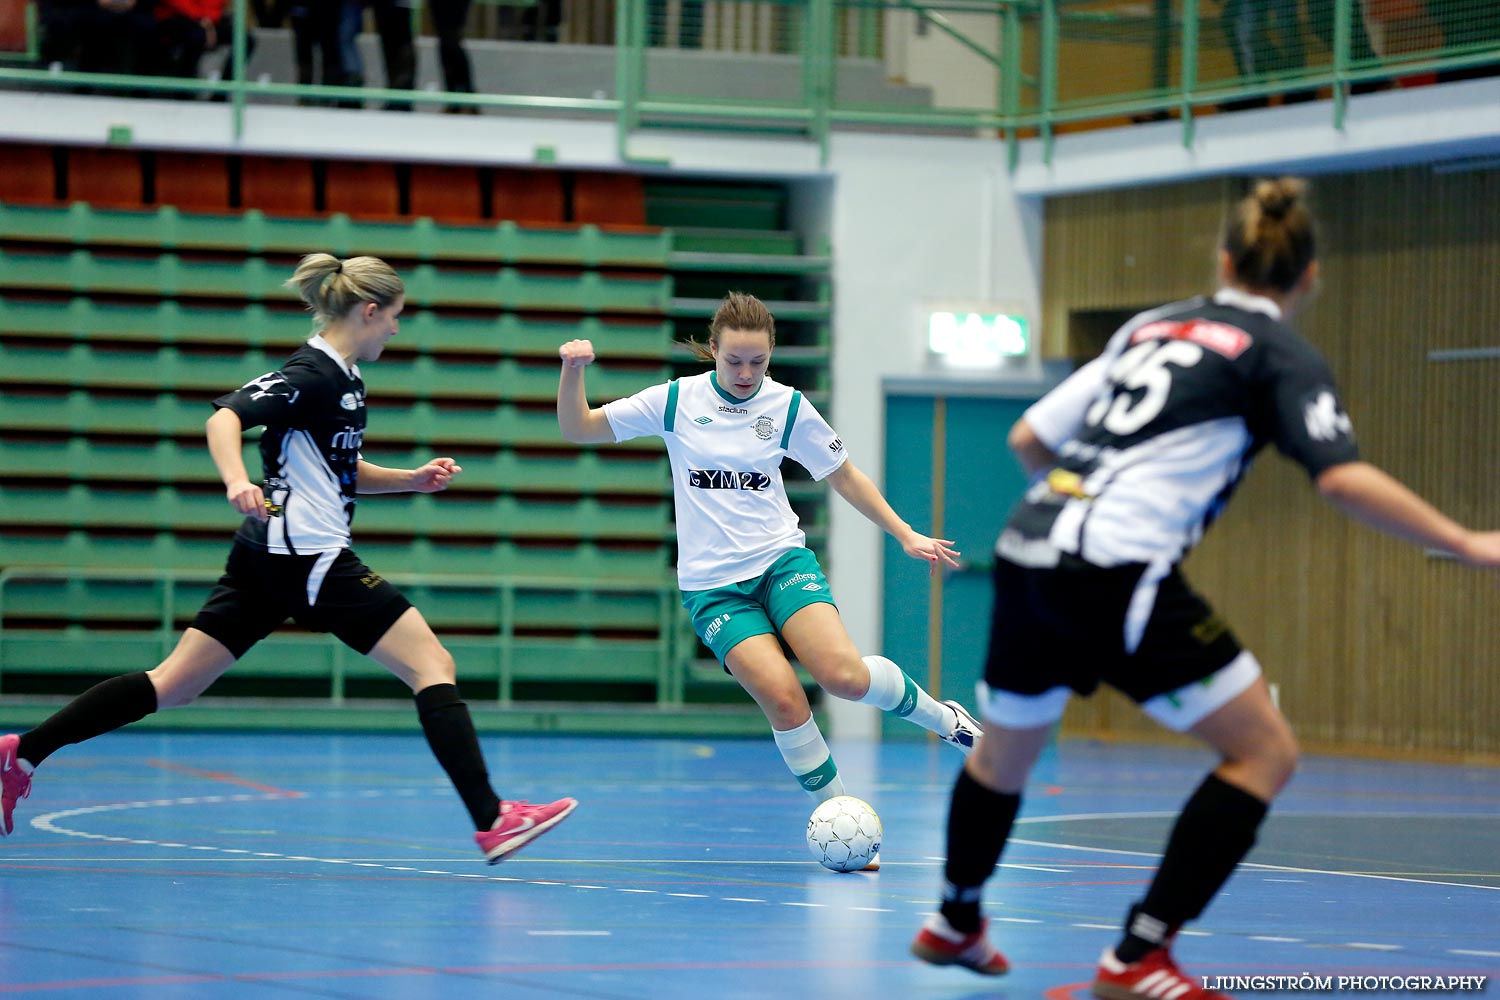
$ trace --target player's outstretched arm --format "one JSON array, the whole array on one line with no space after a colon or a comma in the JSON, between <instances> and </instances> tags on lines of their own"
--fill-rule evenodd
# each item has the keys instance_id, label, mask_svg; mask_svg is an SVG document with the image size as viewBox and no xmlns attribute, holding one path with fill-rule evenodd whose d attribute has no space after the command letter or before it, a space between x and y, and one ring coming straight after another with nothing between
<instances>
[{"instance_id":1,"label":"player's outstretched arm","mask_svg":"<svg viewBox=\"0 0 1500 1000\"><path fill-rule=\"evenodd\" d=\"M358 478L356 490L358 494L378 494L400 492L416 492L431 493L445 490L463 469L452 458L443 457L433 459L417 469L396 469L379 466L360 459L358 466Z\"/></svg>"},{"instance_id":2,"label":"player's outstretched arm","mask_svg":"<svg viewBox=\"0 0 1500 1000\"><path fill-rule=\"evenodd\" d=\"M919 533L899 517L872 481L850 461L846 461L826 478L828 483L852 506L873 523L894 537L908 556L931 563L957 567L960 553L952 548L953 541L933 538Z\"/></svg>"},{"instance_id":3,"label":"player's outstretched arm","mask_svg":"<svg viewBox=\"0 0 1500 1000\"><path fill-rule=\"evenodd\" d=\"M562 363L557 401L557 412L559 427L564 439L573 443L612 443L616 438L602 408L590 408L587 403L583 373L584 368L593 362L595 357L591 342L587 340L572 340L560 346L559 353Z\"/></svg>"},{"instance_id":4,"label":"player's outstretched arm","mask_svg":"<svg viewBox=\"0 0 1500 1000\"><path fill-rule=\"evenodd\" d=\"M242 423L238 414L226 407L218 410L207 420L205 430L210 454L226 487L226 498L236 511L264 522L268 516L261 486L251 482L244 464L242 450Z\"/></svg>"},{"instance_id":5,"label":"player's outstretched arm","mask_svg":"<svg viewBox=\"0 0 1500 1000\"><path fill-rule=\"evenodd\" d=\"M1500 568L1500 532L1474 532L1453 521L1392 476L1368 462L1356 461L1334 466L1320 473L1315 482L1322 496L1346 514L1376 529L1422 546L1450 553L1472 567L1493 569Z\"/></svg>"}]
</instances>

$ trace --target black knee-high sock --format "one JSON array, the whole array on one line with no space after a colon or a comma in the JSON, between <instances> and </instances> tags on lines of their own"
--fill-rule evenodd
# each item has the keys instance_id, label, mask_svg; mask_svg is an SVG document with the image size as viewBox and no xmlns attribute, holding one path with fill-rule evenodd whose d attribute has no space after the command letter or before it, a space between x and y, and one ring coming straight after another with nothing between
<instances>
[{"instance_id":1,"label":"black knee-high sock","mask_svg":"<svg viewBox=\"0 0 1500 1000\"><path fill-rule=\"evenodd\" d=\"M434 755L449 777L469 812L477 830L488 830L499 816L499 799L490 784L487 769L469 711L454 684L436 684L418 691L414 698L426 739Z\"/></svg>"},{"instance_id":2,"label":"black knee-high sock","mask_svg":"<svg viewBox=\"0 0 1500 1000\"><path fill-rule=\"evenodd\" d=\"M64 745L79 743L135 722L156 711L158 706L155 688L145 671L109 678L91 687L35 728L21 735L17 756L36 766Z\"/></svg>"},{"instance_id":3,"label":"black knee-high sock","mask_svg":"<svg viewBox=\"0 0 1500 1000\"><path fill-rule=\"evenodd\" d=\"M1145 898L1129 912L1125 936L1115 952L1122 962L1135 962L1162 943L1183 924L1199 916L1255 843L1257 831L1269 808L1268 803L1211 773L1185 804L1172 831L1162 861Z\"/></svg>"},{"instance_id":4,"label":"black knee-high sock","mask_svg":"<svg viewBox=\"0 0 1500 1000\"><path fill-rule=\"evenodd\" d=\"M964 769L960 773L953 790L947 829L946 884L940 911L954 929L964 933L974 933L980 928L980 900L983 883L991 876L1007 841L1021 802L1020 794L996 792L983 786Z\"/></svg>"}]
</instances>

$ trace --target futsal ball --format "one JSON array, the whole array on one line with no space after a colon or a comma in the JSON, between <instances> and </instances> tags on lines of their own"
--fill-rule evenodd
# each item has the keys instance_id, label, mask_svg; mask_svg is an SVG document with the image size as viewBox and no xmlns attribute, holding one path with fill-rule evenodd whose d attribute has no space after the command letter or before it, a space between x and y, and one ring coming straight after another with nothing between
<instances>
[{"instance_id":1,"label":"futsal ball","mask_svg":"<svg viewBox=\"0 0 1500 1000\"><path fill-rule=\"evenodd\" d=\"M825 867L841 873L863 869L880 850L883 830L879 817L869 804L856 797L844 795L831 798L819 804L808 821L806 833L807 844L814 857Z\"/></svg>"}]
</instances>

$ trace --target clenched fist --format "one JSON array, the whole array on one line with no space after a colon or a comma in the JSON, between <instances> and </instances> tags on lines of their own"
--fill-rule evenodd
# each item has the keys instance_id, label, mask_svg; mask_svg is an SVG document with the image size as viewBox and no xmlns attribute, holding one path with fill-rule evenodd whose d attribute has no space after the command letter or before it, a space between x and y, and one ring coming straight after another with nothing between
<instances>
[{"instance_id":1,"label":"clenched fist","mask_svg":"<svg viewBox=\"0 0 1500 1000\"><path fill-rule=\"evenodd\" d=\"M560 346L559 354L565 368L580 368L590 364L596 359L592 343L588 340L572 340Z\"/></svg>"}]
</instances>

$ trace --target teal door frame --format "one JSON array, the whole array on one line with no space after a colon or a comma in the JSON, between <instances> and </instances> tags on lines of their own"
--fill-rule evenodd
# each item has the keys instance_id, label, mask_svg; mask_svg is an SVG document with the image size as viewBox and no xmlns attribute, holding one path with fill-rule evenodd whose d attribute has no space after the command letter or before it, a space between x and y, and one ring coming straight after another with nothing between
<instances>
[{"instance_id":1,"label":"teal door frame","mask_svg":"<svg viewBox=\"0 0 1500 1000\"><path fill-rule=\"evenodd\" d=\"M927 567L909 558L888 535L884 540L882 579L882 650L939 699L953 698L972 706L975 683L981 678L992 600L990 578L995 538L1012 505L1024 492L1027 477L1006 446L1007 431L1029 406L1067 374L1050 366L1035 380L984 380L969 376L894 376L883 379L886 495L900 515L920 531L953 540L962 554L962 567L929 577ZM913 726L886 718L882 736L898 738L921 735Z\"/></svg>"}]
</instances>

